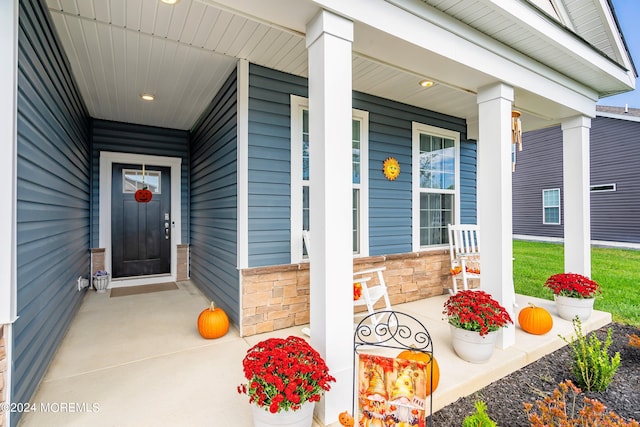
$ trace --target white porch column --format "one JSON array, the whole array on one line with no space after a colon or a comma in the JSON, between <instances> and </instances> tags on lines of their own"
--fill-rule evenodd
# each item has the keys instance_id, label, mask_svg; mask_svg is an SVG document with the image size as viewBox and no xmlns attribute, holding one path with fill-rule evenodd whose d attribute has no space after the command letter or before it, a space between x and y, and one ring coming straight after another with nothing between
<instances>
[{"instance_id":1,"label":"white porch column","mask_svg":"<svg viewBox=\"0 0 640 427\"><path fill-rule=\"evenodd\" d=\"M511 133L511 112L514 93L513 88L504 84L497 84L481 88L476 96L479 107L478 168L477 186L478 196L478 222L481 234L481 267L482 271L481 288L489 293L505 307L513 318L513 307L515 296L513 284L512 211ZM503 349L515 343L515 327L502 328L496 345Z\"/></svg>"},{"instance_id":2,"label":"white porch column","mask_svg":"<svg viewBox=\"0 0 640 427\"><path fill-rule=\"evenodd\" d=\"M316 409L316 414L323 423L328 424L338 421L338 414L351 406L353 385L353 309L351 284L353 275L352 226L351 144L352 134L352 58L353 22L326 11L321 11L307 26L306 44L308 49L309 65L310 192L310 230L311 234L310 307L311 343L325 359L332 375L338 380Z\"/></svg>"},{"instance_id":3,"label":"white porch column","mask_svg":"<svg viewBox=\"0 0 640 427\"><path fill-rule=\"evenodd\" d=\"M564 266L565 272L579 273L591 277L590 226L590 133L591 119L584 116L578 116L563 122L561 127L563 132L563 181L564 193L562 197L564 201Z\"/></svg>"}]
</instances>

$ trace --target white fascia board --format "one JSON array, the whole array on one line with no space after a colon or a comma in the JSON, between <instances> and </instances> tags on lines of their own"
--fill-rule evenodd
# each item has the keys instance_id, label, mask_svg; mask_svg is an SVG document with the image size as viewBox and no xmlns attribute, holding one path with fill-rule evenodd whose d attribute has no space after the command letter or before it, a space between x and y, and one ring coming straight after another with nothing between
<instances>
[{"instance_id":1,"label":"white fascia board","mask_svg":"<svg viewBox=\"0 0 640 427\"><path fill-rule=\"evenodd\" d=\"M603 20L607 25L606 29L609 36L615 43L616 51L623 63L624 67L628 69L630 74L634 76L632 80L634 84L636 73L628 50L621 36L621 30L618 26L611 10L606 3L608 0L598 0L596 2L599 8L598 11L601 15Z\"/></svg>"},{"instance_id":2,"label":"white fascia board","mask_svg":"<svg viewBox=\"0 0 640 427\"><path fill-rule=\"evenodd\" d=\"M549 44L565 51L567 55L577 56L586 60L607 74L615 77L624 82L628 80L628 69L631 63L617 64L587 43L580 40L551 20L523 2L508 0L482 0L493 8L499 8L505 13L520 21L519 25L536 33ZM604 22L610 27L616 23L611 19Z\"/></svg>"},{"instance_id":3,"label":"white fascia board","mask_svg":"<svg viewBox=\"0 0 640 427\"><path fill-rule=\"evenodd\" d=\"M575 26L568 13L565 6L564 2L559 0L550 0L554 8L559 15L562 22L565 26L575 32Z\"/></svg>"}]
</instances>

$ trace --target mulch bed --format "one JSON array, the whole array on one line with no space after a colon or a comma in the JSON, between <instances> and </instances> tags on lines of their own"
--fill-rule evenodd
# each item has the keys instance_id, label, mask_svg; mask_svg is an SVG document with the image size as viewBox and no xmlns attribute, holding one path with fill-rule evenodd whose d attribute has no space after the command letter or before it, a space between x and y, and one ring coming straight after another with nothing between
<instances>
[{"instance_id":1,"label":"mulch bed","mask_svg":"<svg viewBox=\"0 0 640 427\"><path fill-rule=\"evenodd\" d=\"M441 427L460 426L464 418L474 412L474 403L478 400L484 400L487 404L487 413L500 427L530 427L522 402L532 403L551 393L561 381L569 379L577 383L571 372L573 358L571 349L566 346L466 397L460 399L437 412L433 416L433 426ZM628 335L635 334L640 335L638 328L621 324L613 323L595 332L603 343L610 327L613 333L613 342L609 350L610 356L620 351L621 363L610 386L603 392L583 392L584 396L601 401L607 408L627 420L632 419L640 422L640 349L628 346Z\"/></svg>"}]
</instances>

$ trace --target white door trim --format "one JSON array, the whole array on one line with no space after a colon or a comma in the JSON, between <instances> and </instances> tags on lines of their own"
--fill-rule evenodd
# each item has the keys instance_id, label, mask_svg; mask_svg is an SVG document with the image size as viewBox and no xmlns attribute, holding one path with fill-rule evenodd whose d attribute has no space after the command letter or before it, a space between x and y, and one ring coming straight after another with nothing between
<instances>
[{"instance_id":1,"label":"white door trim","mask_svg":"<svg viewBox=\"0 0 640 427\"><path fill-rule=\"evenodd\" d=\"M150 164L157 166L171 167L171 216L172 220L171 245L171 267L170 274L166 276L160 276L175 281L177 268L177 245L182 242L181 229L181 158L101 151L100 155L99 184L99 247L105 249L105 267L107 271L112 272L111 222L112 167L114 163ZM144 277L121 278L111 281L111 287L119 287L141 285L159 282L159 276Z\"/></svg>"}]
</instances>

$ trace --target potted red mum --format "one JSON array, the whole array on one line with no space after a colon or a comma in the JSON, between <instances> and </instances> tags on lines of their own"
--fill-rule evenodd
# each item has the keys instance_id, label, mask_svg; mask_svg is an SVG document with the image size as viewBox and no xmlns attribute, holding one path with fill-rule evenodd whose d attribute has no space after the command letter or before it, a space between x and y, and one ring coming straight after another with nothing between
<instances>
[{"instance_id":1,"label":"potted red mum","mask_svg":"<svg viewBox=\"0 0 640 427\"><path fill-rule=\"evenodd\" d=\"M238 387L239 393L248 395L253 410L255 427L263 427L281 424L304 427L311 427L315 402L319 401L324 392L331 389L330 383L337 381L329 374L329 370L321 355L300 337L290 336L286 339L271 338L261 342L248 350L243 362L244 376L249 382ZM284 417L289 419L286 422L280 419Z\"/></svg>"},{"instance_id":2,"label":"potted red mum","mask_svg":"<svg viewBox=\"0 0 640 427\"><path fill-rule=\"evenodd\" d=\"M480 290L462 290L453 295L446 301L443 312L446 316L451 329L454 350L462 359L473 363L484 363L491 357L499 329L513 322L507 310L487 293Z\"/></svg>"},{"instance_id":3,"label":"potted red mum","mask_svg":"<svg viewBox=\"0 0 640 427\"><path fill-rule=\"evenodd\" d=\"M566 320L573 320L577 315L581 321L587 320L593 310L593 306L596 296L601 292L599 284L584 275L573 273L561 273L550 276L545 283L545 286L552 290L554 295L559 316Z\"/></svg>"}]
</instances>

